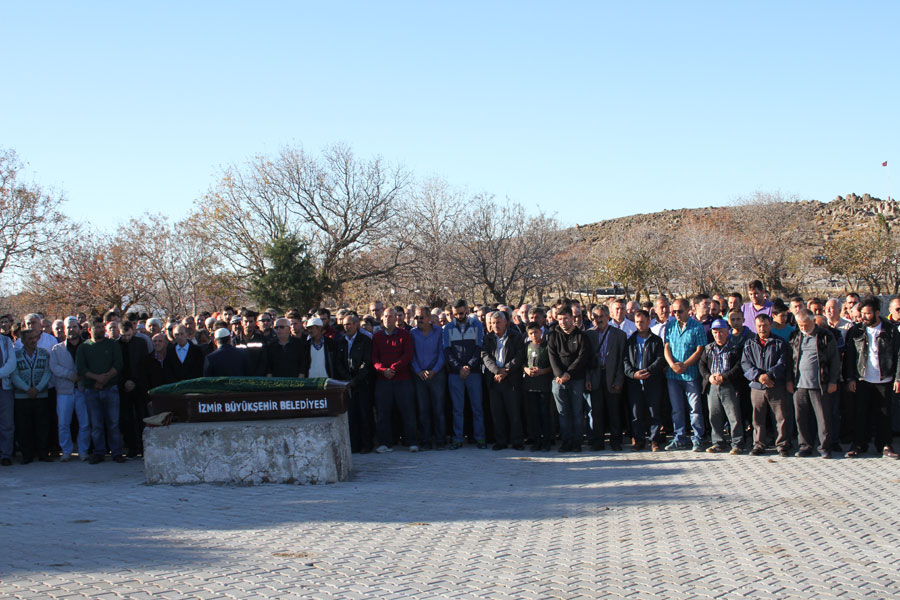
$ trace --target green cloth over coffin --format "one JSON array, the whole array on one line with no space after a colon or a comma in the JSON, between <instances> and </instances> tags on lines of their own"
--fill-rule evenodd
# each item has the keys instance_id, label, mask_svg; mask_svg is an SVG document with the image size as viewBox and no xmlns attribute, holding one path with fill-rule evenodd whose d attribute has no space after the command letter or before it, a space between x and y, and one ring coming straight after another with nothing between
<instances>
[{"instance_id":1,"label":"green cloth over coffin","mask_svg":"<svg viewBox=\"0 0 900 600\"><path fill-rule=\"evenodd\" d=\"M148 391L149 395L164 394L173 394L177 395L196 394L206 395L213 394L250 392L281 392L299 390L322 390L338 387L344 387L346 382L325 378L253 377L203 377L156 387Z\"/></svg>"}]
</instances>

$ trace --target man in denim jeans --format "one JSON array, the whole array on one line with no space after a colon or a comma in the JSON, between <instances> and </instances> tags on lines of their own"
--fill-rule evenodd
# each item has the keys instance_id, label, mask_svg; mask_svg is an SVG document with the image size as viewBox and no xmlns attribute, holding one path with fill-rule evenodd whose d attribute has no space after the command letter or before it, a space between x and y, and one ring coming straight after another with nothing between
<instances>
[{"instance_id":1,"label":"man in denim jeans","mask_svg":"<svg viewBox=\"0 0 900 600\"><path fill-rule=\"evenodd\" d=\"M584 398L585 380L590 362L590 342L585 333L575 326L571 305L564 305L556 310L556 318L559 326L548 334L548 353L553 374L552 391L559 414L562 443L558 452L580 452L584 428Z\"/></svg>"},{"instance_id":2,"label":"man in denim jeans","mask_svg":"<svg viewBox=\"0 0 900 600\"><path fill-rule=\"evenodd\" d=\"M125 462L126 458L122 454L122 444L119 426L119 410L118 377L123 368L123 360L119 343L111 339L105 338L105 328L102 319L98 319L93 322L91 330L91 339L80 344L76 353L76 367L84 386L84 394L90 416L92 430L93 454L89 462L95 464L103 462L108 438L112 459L117 462Z\"/></svg>"},{"instance_id":3,"label":"man in denim jeans","mask_svg":"<svg viewBox=\"0 0 900 600\"><path fill-rule=\"evenodd\" d=\"M415 309L414 319L416 326L410 331L414 344L414 352L411 365L413 371L421 428L422 449L444 449L446 437L444 410L444 400L446 384L446 375L444 369L445 360L441 327L433 325L431 313L426 306L420 306Z\"/></svg>"},{"instance_id":4,"label":"man in denim jeans","mask_svg":"<svg viewBox=\"0 0 900 600\"><path fill-rule=\"evenodd\" d=\"M50 368L56 379L57 387L57 407L59 440L62 452L61 461L65 462L71 459L74 447L70 429L73 414L77 415L78 427L78 456L83 461L88 461L91 436L89 415L75 360L78 347L81 342L81 328L76 317L67 317L64 322L65 336L62 342L54 346L50 353Z\"/></svg>"},{"instance_id":5,"label":"man in denim jeans","mask_svg":"<svg viewBox=\"0 0 900 600\"><path fill-rule=\"evenodd\" d=\"M677 299L672 306L672 313L676 318L667 322L664 329L665 357L669 367L666 374L675 435L672 441L666 446L666 450L683 449L687 447L687 432L686 405L690 407L691 438L693 452L702 452L702 440L705 433L705 425L701 402L702 382L697 364L703 351L707 339L703 324L689 316L689 303L683 299Z\"/></svg>"}]
</instances>

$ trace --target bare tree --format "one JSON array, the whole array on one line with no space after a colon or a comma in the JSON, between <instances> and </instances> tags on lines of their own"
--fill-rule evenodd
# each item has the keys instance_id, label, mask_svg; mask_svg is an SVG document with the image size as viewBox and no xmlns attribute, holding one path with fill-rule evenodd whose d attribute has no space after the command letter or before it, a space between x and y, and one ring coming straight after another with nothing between
<instances>
[{"instance_id":1,"label":"bare tree","mask_svg":"<svg viewBox=\"0 0 900 600\"><path fill-rule=\"evenodd\" d=\"M676 237L670 240L668 255L682 289L709 294L725 291L726 283L737 273L737 249L730 234L731 222L727 212L723 211L713 219L693 218L683 224Z\"/></svg>"},{"instance_id":2,"label":"bare tree","mask_svg":"<svg viewBox=\"0 0 900 600\"><path fill-rule=\"evenodd\" d=\"M648 286L658 280L663 271L666 249L669 239L668 235L659 229L651 226L634 226L622 232L614 239L595 242L590 252L588 261L593 267L595 284L602 287L614 283L621 283L626 288L626 298L628 287L635 291L635 300L640 301L642 291L649 297Z\"/></svg>"},{"instance_id":3,"label":"bare tree","mask_svg":"<svg viewBox=\"0 0 900 600\"><path fill-rule=\"evenodd\" d=\"M56 240L53 225L60 220L59 207L63 200L61 196L46 191L36 184L18 181L17 178L23 166L15 152L11 150L0 150L0 275L8 269L17 270L25 266L29 261L55 244Z\"/></svg>"}]
</instances>

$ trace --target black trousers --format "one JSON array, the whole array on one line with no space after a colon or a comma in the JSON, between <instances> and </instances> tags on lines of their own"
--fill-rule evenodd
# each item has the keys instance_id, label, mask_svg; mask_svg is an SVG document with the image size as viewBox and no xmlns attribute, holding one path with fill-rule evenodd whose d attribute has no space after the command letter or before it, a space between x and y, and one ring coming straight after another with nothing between
<instances>
[{"instance_id":1,"label":"black trousers","mask_svg":"<svg viewBox=\"0 0 900 600\"><path fill-rule=\"evenodd\" d=\"M875 431L875 451L880 451L886 446L891 445L892 434L891 425L891 410L892 382L874 384L859 379L856 388L856 392L852 400L852 413L853 447L860 451L866 451L870 437L872 427Z\"/></svg>"},{"instance_id":2,"label":"black trousers","mask_svg":"<svg viewBox=\"0 0 900 600\"><path fill-rule=\"evenodd\" d=\"M524 438L521 417L521 392L508 377L500 382L494 381L491 373L484 375L484 379L491 378L489 389L491 413L493 418L493 428L494 438L497 444L506 445L523 445Z\"/></svg>"},{"instance_id":3,"label":"black trousers","mask_svg":"<svg viewBox=\"0 0 900 600\"><path fill-rule=\"evenodd\" d=\"M604 432L608 430L610 435L609 440L611 445L621 445L623 429L621 415L621 393L609 391L606 381L605 370L600 379L600 385L590 391L590 401L593 430L592 445L599 445L603 443L604 437Z\"/></svg>"},{"instance_id":4,"label":"black trousers","mask_svg":"<svg viewBox=\"0 0 900 600\"><path fill-rule=\"evenodd\" d=\"M554 400L550 388L538 391L525 391L524 395L529 427L529 437L532 443L553 443L553 422L558 419Z\"/></svg>"},{"instance_id":5,"label":"black trousers","mask_svg":"<svg viewBox=\"0 0 900 600\"><path fill-rule=\"evenodd\" d=\"M48 443L48 433L50 418L48 403L45 398L27 398L21 399L15 398L14 405L15 438L21 451L23 460L30 461L36 457L47 456L49 452Z\"/></svg>"},{"instance_id":6,"label":"black trousers","mask_svg":"<svg viewBox=\"0 0 900 600\"><path fill-rule=\"evenodd\" d=\"M820 454L824 454L830 451L832 442L831 433L832 407L830 394L822 394L819 389L810 389L800 388L795 390L793 396L800 450L812 450L818 434L819 444L817 449Z\"/></svg>"},{"instance_id":7,"label":"black trousers","mask_svg":"<svg viewBox=\"0 0 900 600\"><path fill-rule=\"evenodd\" d=\"M143 419L148 416L146 398L142 390L136 389L129 392L120 387L120 411L119 424L124 446L127 448L128 455L133 457L143 453L142 433L145 425Z\"/></svg>"},{"instance_id":8,"label":"black trousers","mask_svg":"<svg viewBox=\"0 0 900 600\"><path fill-rule=\"evenodd\" d=\"M374 441L374 419L371 383L367 382L356 387L349 388L349 396L348 417L351 448L351 452L370 451L373 447Z\"/></svg>"}]
</instances>

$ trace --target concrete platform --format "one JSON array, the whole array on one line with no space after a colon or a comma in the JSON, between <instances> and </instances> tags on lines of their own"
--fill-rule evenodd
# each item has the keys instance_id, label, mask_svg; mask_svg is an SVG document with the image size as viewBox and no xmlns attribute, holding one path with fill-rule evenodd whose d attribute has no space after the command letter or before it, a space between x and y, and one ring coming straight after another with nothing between
<instances>
[{"instance_id":1,"label":"concrete platform","mask_svg":"<svg viewBox=\"0 0 900 600\"><path fill-rule=\"evenodd\" d=\"M287 483L307 484L330 483L347 480L352 470L347 413L338 416L277 420L241 421L194 423L176 423L166 427L148 427L144 433L144 457L146 481L153 484L229 483L234 484Z\"/></svg>"}]
</instances>

